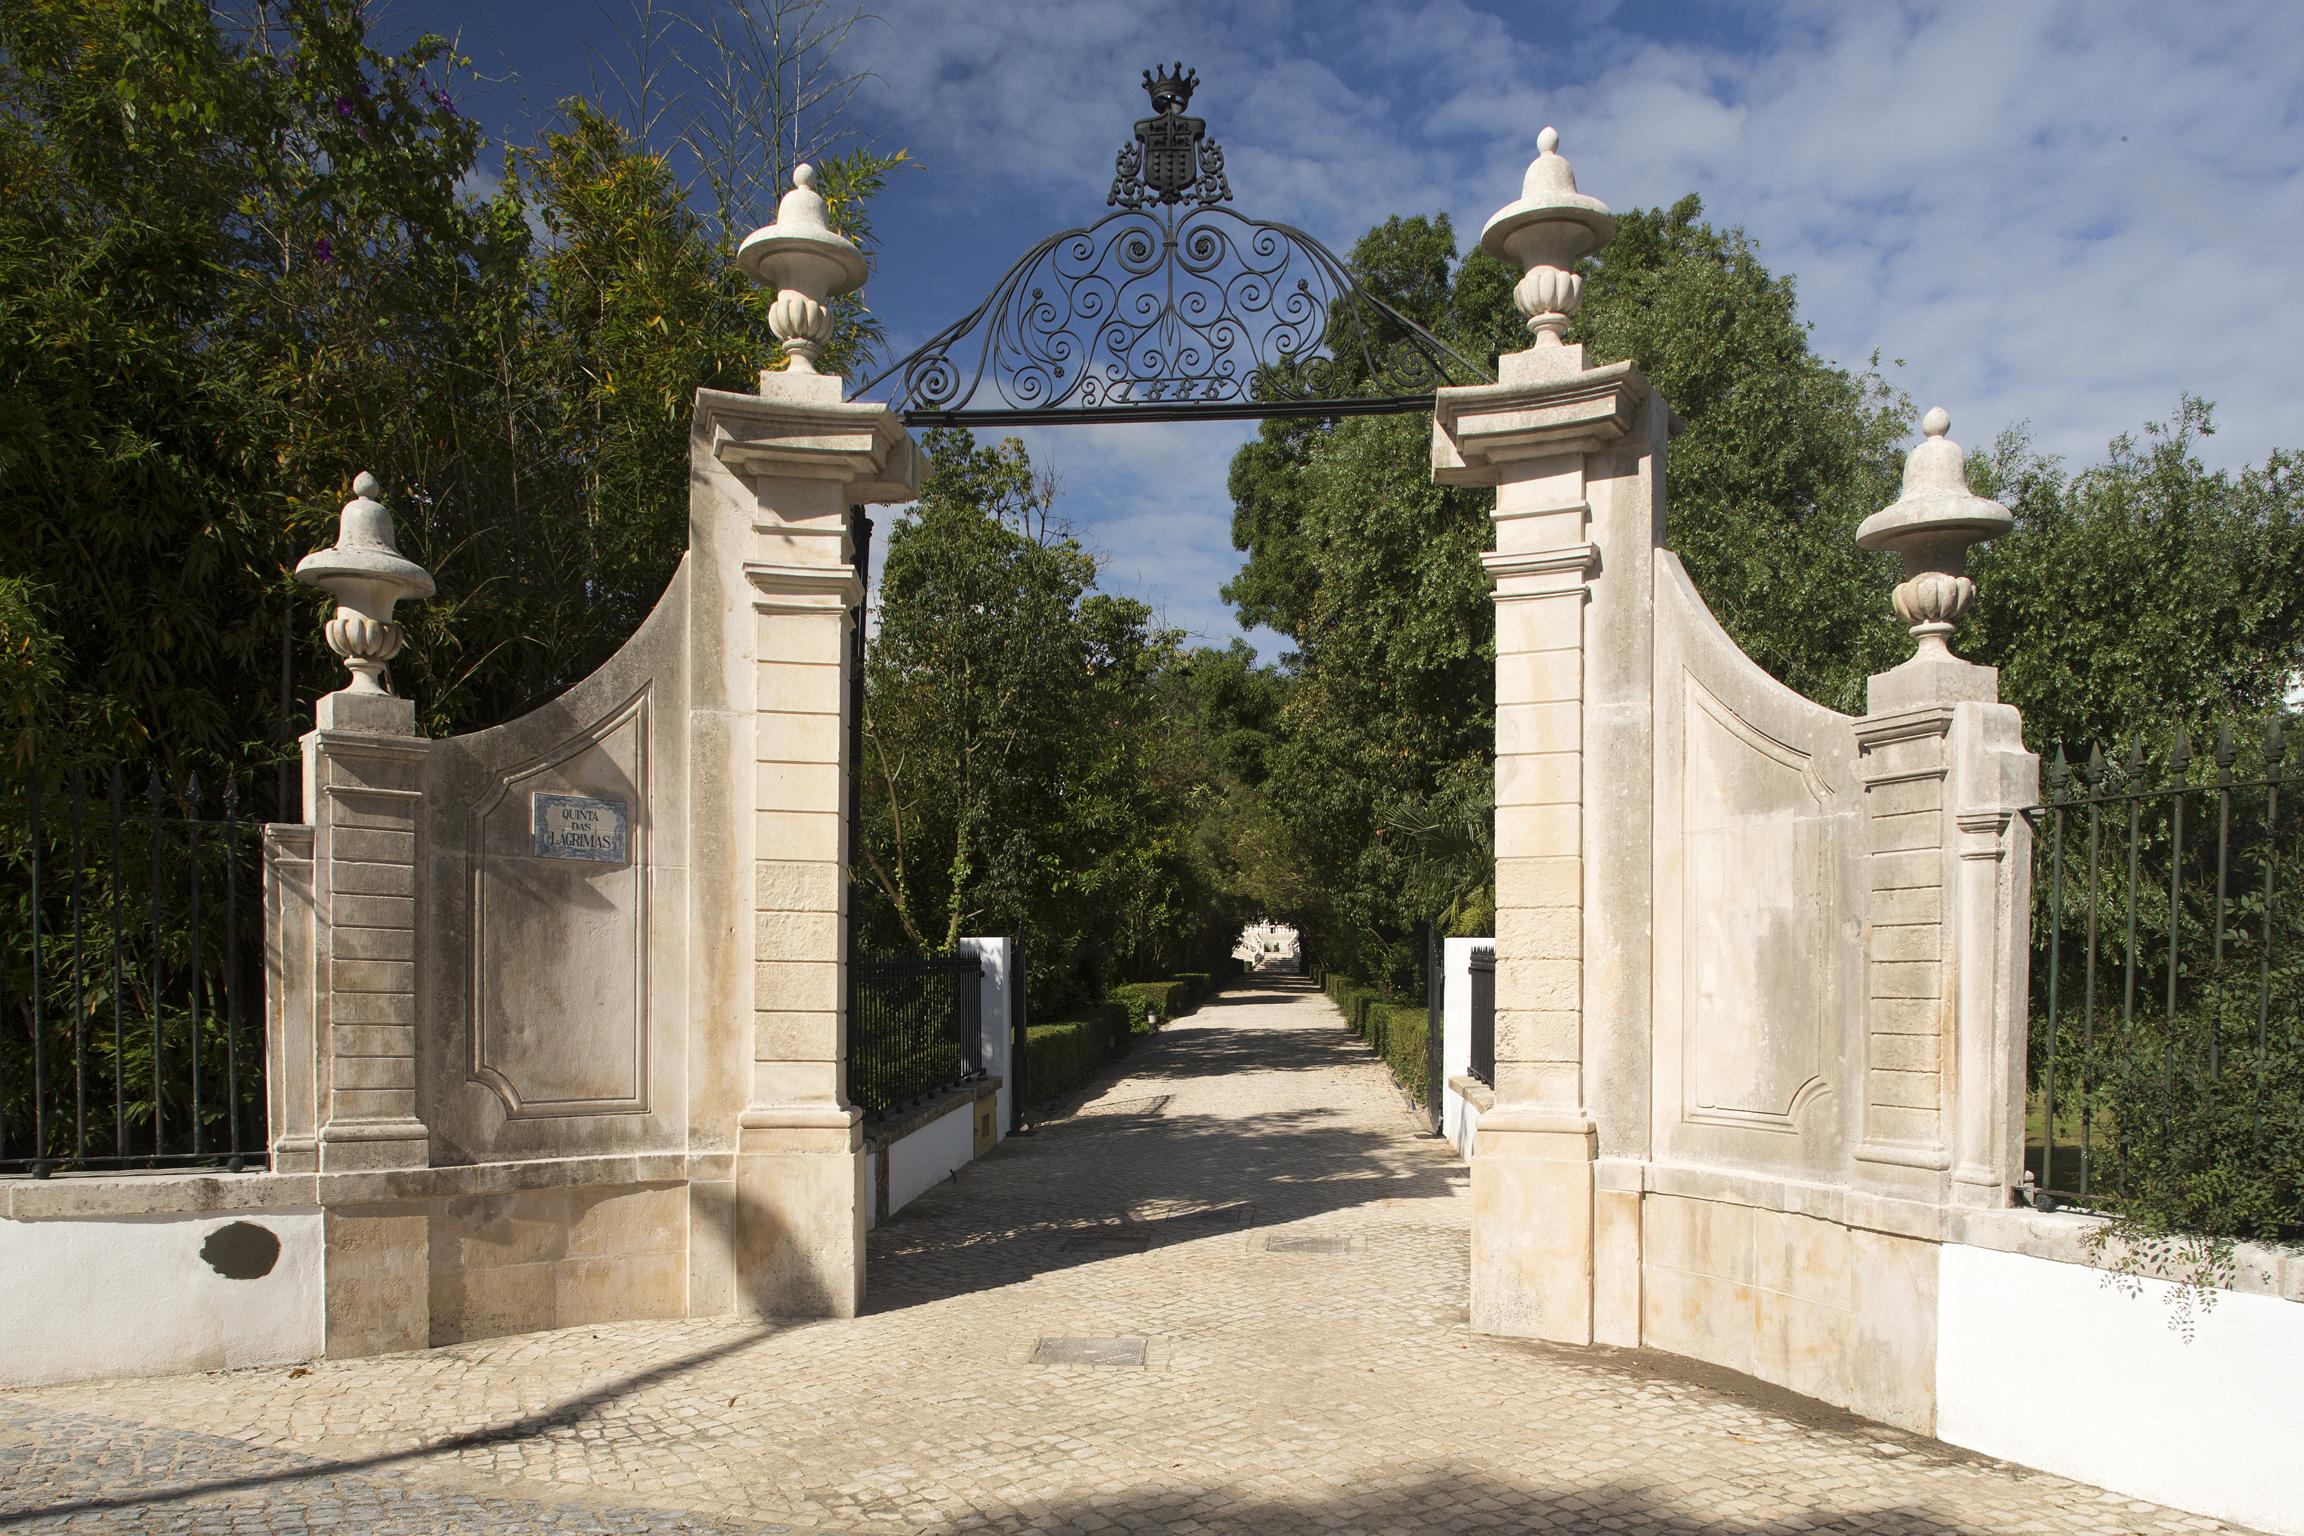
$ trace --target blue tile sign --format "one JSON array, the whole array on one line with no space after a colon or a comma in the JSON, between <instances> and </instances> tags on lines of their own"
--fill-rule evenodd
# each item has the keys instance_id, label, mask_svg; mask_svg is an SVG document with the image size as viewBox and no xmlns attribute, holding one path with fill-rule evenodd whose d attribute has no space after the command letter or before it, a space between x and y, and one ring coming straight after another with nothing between
<instances>
[{"instance_id":1,"label":"blue tile sign","mask_svg":"<svg viewBox=\"0 0 2304 1536\"><path fill-rule=\"evenodd\" d=\"M623 863L629 859L629 819L627 806L622 802L574 795L537 793L533 797L534 853L536 857Z\"/></svg>"}]
</instances>

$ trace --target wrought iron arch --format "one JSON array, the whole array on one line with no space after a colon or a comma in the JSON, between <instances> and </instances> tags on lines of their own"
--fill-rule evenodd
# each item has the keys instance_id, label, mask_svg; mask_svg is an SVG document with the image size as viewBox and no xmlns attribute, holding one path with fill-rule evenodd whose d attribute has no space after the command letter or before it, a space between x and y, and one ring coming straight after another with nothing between
<instances>
[{"instance_id":1,"label":"wrought iron arch","mask_svg":"<svg viewBox=\"0 0 2304 1536\"><path fill-rule=\"evenodd\" d=\"M976 309L858 387L859 397L892 384L894 405L909 426L992 425L1313 417L1429 411L1440 386L1493 382L1490 372L1360 286L1342 260L1302 229L1237 213L1221 153L1201 119L1184 115L1198 77L1180 65L1143 76L1155 113L1135 125L1134 141L1119 152L1107 216L1042 240L1013 265Z\"/></svg>"}]
</instances>

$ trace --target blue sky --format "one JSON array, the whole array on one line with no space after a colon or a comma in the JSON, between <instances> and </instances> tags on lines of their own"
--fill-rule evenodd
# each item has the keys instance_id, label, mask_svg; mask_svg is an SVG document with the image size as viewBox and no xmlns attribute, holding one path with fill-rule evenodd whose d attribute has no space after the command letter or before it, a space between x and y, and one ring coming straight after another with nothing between
<instances>
[{"instance_id":1,"label":"blue sky","mask_svg":"<svg viewBox=\"0 0 2304 1536\"><path fill-rule=\"evenodd\" d=\"M2235 466L2304 442L2304 296L2304 16L2291 4L1808 4L1267 0L1225 5L1104 0L879 0L850 43L854 63L872 71L838 127L915 158L876 212L882 251L869 297L901 351L967 311L1031 242L1102 214L1115 151L1143 111L1142 68L1180 57L1202 77L1193 107L1224 146L1238 209L1298 224L1340 250L1387 214L1449 212L1465 237L1515 194L1539 127L1556 124L1583 189L1624 210L1700 194L1712 219L1746 227L1772 269L1793 276L1819 352L1858 365L1876 350L1920 406L1942 403L1969 444L2027 422L2040 446L2084 463L2192 390L2219 404L2210 461ZM1065 427L1024 434L1061 483L1064 515L1107 562L1107 586L1146 597L1168 620L1220 644L1239 630L1216 591L1236 567L1224 471L1246 425ZM457 32L490 84L467 101L489 123L511 124L591 79L590 51L621 55L626 0L375 0L387 36L421 27Z\"/></svg>"}]
</instances>

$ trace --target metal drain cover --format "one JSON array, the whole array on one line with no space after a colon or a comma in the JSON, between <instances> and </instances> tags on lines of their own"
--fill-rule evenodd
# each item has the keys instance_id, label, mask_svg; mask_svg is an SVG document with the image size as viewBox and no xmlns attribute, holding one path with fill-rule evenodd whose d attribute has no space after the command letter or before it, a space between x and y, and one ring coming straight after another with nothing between
<instances>
[{"instance_id":1,"label":"metal drain cover","mask_svg":"<svg viewBox=\"0 0 2304 1536\"><path fill-rule=\"evenodd\" d=\"M1146 1361L1147 1340L1140 1336L1127 1337L1042 1337L1036 1343L1030 1360L1035 1364L1122 1367L1142 1367Z\"/></svg>"},{"instance_id":2,"label":"metal drain cover","mask_svg":"<svg viewBox=\"0 0 2304 1536\"><path fill-rule=\"evenodd\" d=\"M1299 1234L1275 1234L1266 1238L1265 1247L1267 1252L1305 1254L1340 1254L1351 1251L1352 1241L1349 1237Z\"/></svg>"}]
</instances>

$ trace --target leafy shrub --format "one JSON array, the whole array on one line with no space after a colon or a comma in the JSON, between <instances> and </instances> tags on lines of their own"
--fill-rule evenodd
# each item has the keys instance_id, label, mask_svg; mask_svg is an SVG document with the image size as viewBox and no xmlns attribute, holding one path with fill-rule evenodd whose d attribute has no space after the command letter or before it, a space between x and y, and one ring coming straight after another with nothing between
<instances>
[{"instance_id":1,"label":"leafy shrub","mask_svg":"<svg viewBox=\"0 0 2304 1536\"><path fill-rule=\"evenodd\" d=\"M1112 988L1112 999L1126 1008L1132 1033L1143 1034L1166 1023L1190 1010L1191 1005L1180 983L1169 981L1150 981L1125 984ZM1146 1022L1149 1013L1151 1023Z\"/></svg>"},{"instance_id":2,"label":"leafy shrub","mask_svg":"<svg viewBox=\"0 0 2304 1536\"><path fill-rule=\"evenodd\" d=\"M1396 1080L1422 1103L1429 1092L1426 1012L1423 1005L1386 1000L1379 989L1332 971L1325 978L1325 990L1343 1012L1348 1026L1385 1060Z\"/></svg>"},{"instance_id":3,"label":"leafy shrub","mask_svg":"<svg viewBox=\"0 0 2304 1536\"><path fill-rule=\"evenodd\" d=\"M1086 1082L1106 1065L1124 1055L1130 1043L1131 1025L1125 1006L1116 1000L1082 1006L1069 1018L1028 1026L1023 1088L1024 1102L1035 1106L1059 1098Z\"/></svg>"}]
</instances>

